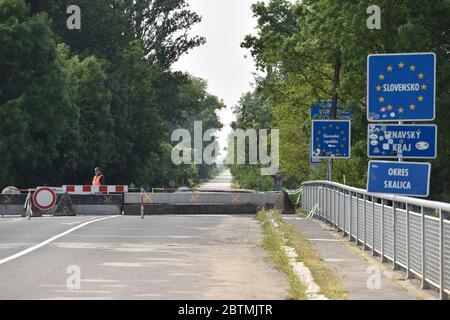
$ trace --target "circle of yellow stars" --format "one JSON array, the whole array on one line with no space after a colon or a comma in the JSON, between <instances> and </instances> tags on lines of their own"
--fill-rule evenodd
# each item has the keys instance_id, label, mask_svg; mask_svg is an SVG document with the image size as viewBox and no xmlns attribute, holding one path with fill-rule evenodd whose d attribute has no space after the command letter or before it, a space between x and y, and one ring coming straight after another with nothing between
<instances>
[{"instance_id":1,"label":"circle of yellow stars","mask_svg":"<svg viewBox=\"0 0 450 320\"><path fill-rule=\"evenodd\" d=\"M417 68L414 64L407 66L405 63L401 62L397 64L398 69L403 69L408 68L410 72L416 72ZM390 104L389 105L380 107L380 112L392 111L396 108ZM395 66L389 64L386 68L387 75L388 74L394 71ZM420 95L416 98L419 104L424 102L424 96ZM425 74L421 72L417 74L418 80L424 79ZM380 73L378 77L381 81L385 80L386 76L384 73ZM403 106L398 106L397 110L401 115L405 110ZM428 89L426 84L422 84L419 88L423 91L426 91ZM410 110L416 110L416 105L412 103L408 106ZM385 103L385 97L381 96L377 99L381 103ZM379 84L375 88L377 92L381 92L382 88Z\"/></svg>"}]
</instances>

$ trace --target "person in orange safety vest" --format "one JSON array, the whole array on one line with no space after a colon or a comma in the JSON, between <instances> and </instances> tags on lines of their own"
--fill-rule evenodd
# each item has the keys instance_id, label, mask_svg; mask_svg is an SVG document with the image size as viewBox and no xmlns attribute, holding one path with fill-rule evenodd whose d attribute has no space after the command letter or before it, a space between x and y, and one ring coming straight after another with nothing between
<instances>
[{"instance_id":1,"label":"person in orange safety vest","mask_svg":"<svg viewBox=\"0 0 450 320\"><path fill-rule=\"evenodd\" d=\"M102 173L101 169L98 167L96 167L95 170L95 176L94 176L92 181L92 185L105 185L105 178L103 174Z\"/></svg>"}]
</instances>

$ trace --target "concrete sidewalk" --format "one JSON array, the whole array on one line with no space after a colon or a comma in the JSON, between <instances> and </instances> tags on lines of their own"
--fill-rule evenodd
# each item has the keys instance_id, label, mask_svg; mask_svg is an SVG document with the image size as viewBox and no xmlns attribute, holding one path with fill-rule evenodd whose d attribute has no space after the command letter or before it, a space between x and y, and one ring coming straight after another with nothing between
<instances>
[{"instance_id":1,"label":"concrete sidewalk","mask_svg":"<svg viewBox=\"0 0 450 320\"><path fill-rule=\"evenodd\" d=\"M416 293L409 292L398 284L391 277L387 277L380 266L364 259L363 254L359 254L349 246L349 242L341 239L336 236L336 232L327 230L328 226L321 222L311 219L306 219L294 216L285 216L284 220L294 225L305 237L309 239L323 259L325 265L337 271L344 287L347 292L347 299L352 300L408 300L416 298ZM374 270L381 275L380 289L368 289L368 280L372 279ZM402 275L399 271L395 276L400 280Z\"/></svg>"}]
</instances>

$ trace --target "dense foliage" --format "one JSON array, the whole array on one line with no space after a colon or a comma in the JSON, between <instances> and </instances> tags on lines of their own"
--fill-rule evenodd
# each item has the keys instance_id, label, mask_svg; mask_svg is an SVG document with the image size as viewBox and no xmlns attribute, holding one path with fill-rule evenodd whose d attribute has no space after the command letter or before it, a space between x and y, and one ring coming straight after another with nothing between
<instances>
[{"instance_id":1,"label":"dense foliage","mask_svg":"<svg viewBox=\"0 0 450 320\"><path fill-rule=\"evenodd\" d=\"M171 71L170 66L182 55L205 41L200 37L189 38L186 31L194 24L200 21L200 17L189 9L185 0L149 0L141 1L119 0L81 0L76 3L81 9L81 30L69 30L65 24L69 15L65 12L72 1L62 0L0 0L0 188L10 184L22 187L42 185L59 185L73 183L90 183L95 165L104 168L108 184L131 183L159 187L176 184L191 185L213 174L214 166L198 165L175 166L170 159L173 144L170 139L171 130L179 127L191 129L194 120L200 120L210 127L221 128L215 110L225 107L219 99L207 93L207 84L202 80L180 72Z\"/></svg>"},{"instance_id":2,"label":"dense foliage","mask_svg":"<svg viewBox=\"0 0 450 320\"><path fill-rule=\"evenodd\" d=\"M334 161L334 180L342 182L345 174L347 184L365 188L367 171L366 136L367 129L366 110L366 59L368 54L400 52L435 52L437 56L437 114L435 122L438 126L438 158L432 161L432 198L450 202L450 170L448 164L450 157L450 127L448 123L450 116L450 56L450 0L423 1L407 0L390 1L384 0L371 1L365 0L305 0L301 1L271 0L253 5L253 11L258 20L258 34L246 36L242 46L250 50L264 76L258 78L258 86L251 95L261 101L257 109L245 96L239 105L237 124L254 127L280 129L280 153L281 173L287 178L286 186L298 186L302 181L314 178L326 178L326 166L310 167L308 157L310 130L309 109L315 101L337 99L346 108L351 108L354 114L352 125L352 159ZM268 179L255 174L252 166L238 169L233 167L237 184L259 185ZM368 5L377 4L382 10L381 30L369 30L365 24L369 16L366 12ZM261 114L266 114L267 105L270 109L271 119L269 123Z\"/></svg>"}]
</instances>

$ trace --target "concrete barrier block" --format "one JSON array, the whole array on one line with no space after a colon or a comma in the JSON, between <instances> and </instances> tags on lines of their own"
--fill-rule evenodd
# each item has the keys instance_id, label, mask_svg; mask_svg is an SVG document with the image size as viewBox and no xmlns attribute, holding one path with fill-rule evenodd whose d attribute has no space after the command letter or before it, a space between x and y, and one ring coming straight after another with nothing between
<instances>
[{"instance_id":1,"label":"concrete barrier block","mask_svg":"<svg viewBox=\"0 0 450 320\"><path fill-rule=\"evenodd\" d=\"M184 205L162 204L146 204L144 207L144 215L171 214L221 214L225 215L232 214L255 214L259 210L259 206L252 204L238 204L216 205ZM126 204L124 207L124 215L141 215L141 206L137 204Z\"/></svg>"}]
</instances>

